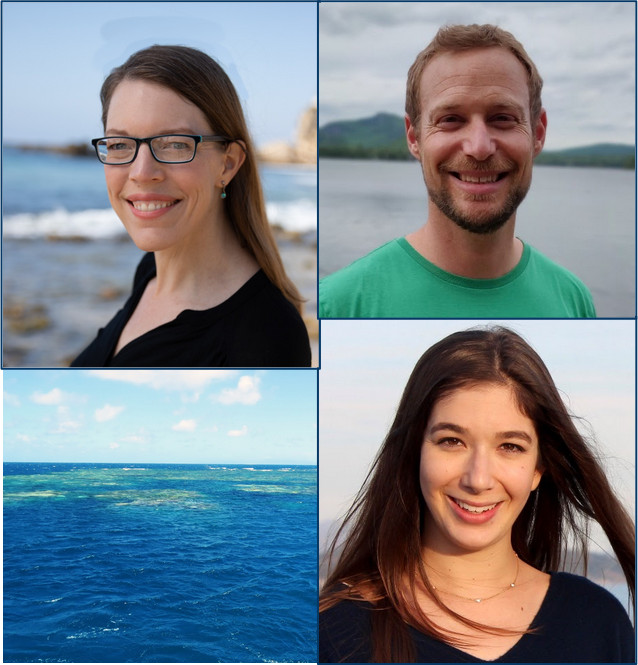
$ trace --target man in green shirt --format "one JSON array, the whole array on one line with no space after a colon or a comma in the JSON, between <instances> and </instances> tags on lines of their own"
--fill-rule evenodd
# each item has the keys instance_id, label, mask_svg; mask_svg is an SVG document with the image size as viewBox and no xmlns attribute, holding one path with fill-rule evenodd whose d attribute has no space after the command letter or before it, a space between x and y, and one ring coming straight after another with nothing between
<instances>
[{"instance_id":1,"label":"man in green shirt","mask_svg":"<svg viewBox=\"0 0 638 665\"><path fill-rule=\"evenodd\" d=\"M541 104L542 78L521 44L509 33L491 25L444 27L417 57L408 74L405 122L409 151L420 161L428 194L428 218L425 225L413 233L386 244L319 283L319 314L320 318L527 317L595 317L591 294L579 279L515 237L516 211L530 187L533 161L543 148L547 124L546 113Z\"/></svg>"}]
</instances>

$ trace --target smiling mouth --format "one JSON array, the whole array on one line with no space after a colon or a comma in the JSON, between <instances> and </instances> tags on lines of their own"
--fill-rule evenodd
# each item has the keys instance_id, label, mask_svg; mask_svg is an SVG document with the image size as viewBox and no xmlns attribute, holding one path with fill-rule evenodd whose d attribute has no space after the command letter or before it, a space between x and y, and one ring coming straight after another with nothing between
<instances>
[{"instance_id":1,"label":"smiling mouth","mask_svg":"<svg viewBox=\"0 0 638 665\"><path fill-rule=\"evenodd\" d=\"M454 503L455 503L461 508L469 513L478 514L486 512L495 508L500 502L497 502L493 504L482 506L473 506L455 498L450 497Z\"/></svg>"},{"instance_id":2,"label":"smiling mouth","mask_svg":"<svg viewBox=\"0 0 638 665\"><path fill-rule=\"evenodd\" d=\"M463 182L484 184L485 183L493 183L498 181L506 177L507 173L498 173L486 175L475 175L465 174L457 172L450 172L452 175Z\"/></svg>"},{"instance_id":3,"label":"smiling mouth","mask_svg":"<svg viewBox=\"0 0 638 665\"><path fill-rule=\"evenodd\" d=\"M170 207L178 203L178 199L173 201L128 201L136 210L144 212L150 212L161 209Z\"/></svg>"}]
</instances>

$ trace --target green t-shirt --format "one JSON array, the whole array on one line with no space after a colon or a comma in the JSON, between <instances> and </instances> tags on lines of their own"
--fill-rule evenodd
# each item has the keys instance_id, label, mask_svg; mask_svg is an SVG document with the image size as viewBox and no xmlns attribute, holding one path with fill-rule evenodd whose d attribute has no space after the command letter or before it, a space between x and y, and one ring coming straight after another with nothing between
<instances>
[{"instance_id":1,"label":"green t-shirt","mask_svg":"<svg viewBox=\"0 0 638 665\"><path fill-rule=\"evenodd\" d=\"M442 270L426 259L411 246L405 238L398 238L387 243L343 269L322 279L319 284L319 318L579 318L596 316L592 297L586 286L569 271L556 264L528 245L524 244L523 254L517 266L507 274L495 279L475 279L458 276Z\"/></svg>"}]
</instances>

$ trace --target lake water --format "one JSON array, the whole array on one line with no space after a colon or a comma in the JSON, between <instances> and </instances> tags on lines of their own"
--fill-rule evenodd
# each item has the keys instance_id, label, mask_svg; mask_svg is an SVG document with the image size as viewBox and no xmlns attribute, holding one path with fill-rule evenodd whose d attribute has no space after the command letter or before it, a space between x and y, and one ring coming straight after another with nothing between
<instances>
[{"instance_id":1,"label":"lake water","mask_svg":"<svg viewBox=\"0 0 638 665\"><path fill-rule=\"evenodd\" d=\"M635 317L635 223L635 172L629 170L535 166L531 190L517 213L516 233L519 237L578 276L591 290L599 317ZM423 225L427 218L427 197L420 167L416 162L401 162L358 160L341 160L321 158L319 169L319 277L330 274L388 241L413 231Z\"/></svg>"},{"instance_id":2,"label":"lake water","mask_svg":"<svg viewBox=\"0 0 638 665\"><path fill-rule=\"evenodd\" d=\"M317 533L316 516L317 468L312 466L47 464L4 464L4 662L312 662L316 661Z\"/></svg>"}]
</instances>

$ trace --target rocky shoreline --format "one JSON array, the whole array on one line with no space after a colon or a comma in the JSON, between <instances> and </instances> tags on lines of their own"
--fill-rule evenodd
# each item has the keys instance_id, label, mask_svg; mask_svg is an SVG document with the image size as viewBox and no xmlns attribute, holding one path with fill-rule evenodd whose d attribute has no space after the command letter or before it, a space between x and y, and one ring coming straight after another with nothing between
<instances>
[{"instance_id":1,"label":"rocky shoreline","mask_svg":"<svg viewBox=\"0 0 638 665\"><path fill-rule=\"evenodd\" d=\"M78 243L72 239L4 240L3 336L3 367L66 367L94 337L99 327L105 325L123 304L130 293L134 270L141 257L140 251L127 237L105 240L86 240ZM290 232L273 227L286 269L305 299L304 318L310 336L313 355L313 366L317 366L319 349L316 292L317 285L316 234Z\"/></svg>"}]
</instances>

